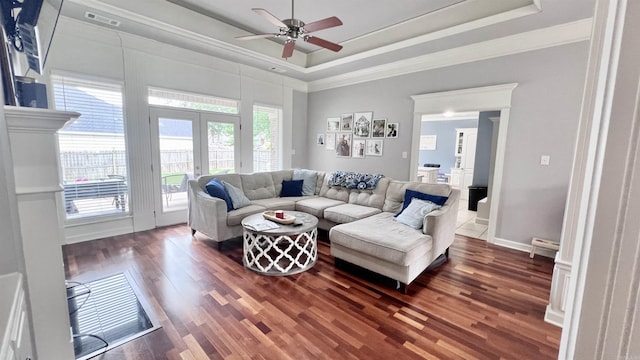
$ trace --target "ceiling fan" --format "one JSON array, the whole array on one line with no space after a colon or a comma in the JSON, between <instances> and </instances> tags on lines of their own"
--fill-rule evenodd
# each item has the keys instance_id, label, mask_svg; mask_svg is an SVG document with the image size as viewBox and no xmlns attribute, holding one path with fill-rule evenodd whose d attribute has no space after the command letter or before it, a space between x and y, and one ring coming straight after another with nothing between
<instances>
[{"instance_id":1,"label":"ceiling fan","mask_svg":"<svg viewBox=\"0 0 640 360\"><path fill-rule=\"evenodd\" d=\"M296 40L301 39L312 44L337 52L343 49L341 45L310 35L310 33L321 30L342 25L342 21L335 16L320 20L307 24L300 20L294 17L294 0L292 0L292 14L290 19L280 20L266 10L261 8L252 8L253 11L262 16L267 20L279 27L280 32L237 37L238 40L249 40L275 37L273 38L286 37L282 57L286 59L293 55Z\"/></svg>"}]
</instances>

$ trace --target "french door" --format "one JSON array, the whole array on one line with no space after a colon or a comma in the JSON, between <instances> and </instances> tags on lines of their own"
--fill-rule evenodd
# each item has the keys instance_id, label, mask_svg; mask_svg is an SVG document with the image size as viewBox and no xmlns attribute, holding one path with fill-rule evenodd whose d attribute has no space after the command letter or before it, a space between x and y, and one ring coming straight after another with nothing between
<instances>
[{"instance_id":1,"label":"french door","mask_svg":"<svg viewBox=\"0 0 640 360\"><path fill-rule=\"evenodd\" d=\"M239 116L197 111L150 107L150 115L152 135L152 147L154 187L153 185L156 226L162 226L186 222L188 199L187 193L188 180L195 179L204 174L227 173L235 172L239 167Z\"/></svg>"}]
</instances>

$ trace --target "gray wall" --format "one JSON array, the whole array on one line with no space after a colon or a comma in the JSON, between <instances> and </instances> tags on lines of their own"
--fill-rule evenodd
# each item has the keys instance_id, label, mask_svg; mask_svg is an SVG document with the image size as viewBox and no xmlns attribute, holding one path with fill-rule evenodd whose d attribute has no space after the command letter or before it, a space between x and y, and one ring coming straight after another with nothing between
<instances>
[{"instance_id":1,"label":"gray wall","mask_svg":"<svg viewBox=\"0 0 640 360\"><path fill-rule=\"evenodd\" d=\"M308 139L324 129L327 117L333 117L345 112L372 110L375 117L386 117L392 122L399 122L399 138L385 140L384 155L378 158L354 159L337 158L334 153L314 146L309 147L309 167L322 170L348 169L358 171L380 172L396 179L409 179L410 158L402 159L402 152L411 152L411 133L413 118L413 106L412 95L517 82L518 86L513 93L506 147L500 210L497 221L496 237L520 243L530 243L532 235L559 240L571 166L581 98L586 68L588 45L587 41L567 45L385 79L317 92L309 94ZM540 154L551 155L550 166L539 166Z\"/></svg>"},{"instance_id":2,"label":"gray wall","mask_svg":"<svg viewBox=\"0 0 640 360\"><path fill-rule=\"evenodd\" d=\"M425 163L436 164L441 164L440 173L449 173L455 165L456 135L456 129L461 128L476 128L478 125L478 119L472 119L474 120L424 121L421 124L421 135L437 135L436 146L436 150L419 150L419 166L423 166Z\"/></svg>"},{"instance_id":3,"label":"gray wall","mask_svg":"<svg viewBox=\"0 0 640 360\"><path fill-rule=\"evenodd\" d=\"M475 156L473 181L472 186L488 186L489 181L489 177L491 154L491 149L493 128L493 124L489 117L500 117L500 111L491 111L489 112L480 112L478 122L477 142Z\"/></svg>"},{"instance_id":4,"label":"gray wall","mask_svg":"<svg viewBox=\"0 0 640 360\"><path fill-rule=\"evenodd\" d=\"M315 143L315 137L307 139L306 135L307 133L307 113L308 109L307 104L307 94L299 91L293 91L293 102L292 133L293 134L292 141L293 150L295 150L295 153L292 157L292 168L304 168L308 162L308 148L310 145Z\"/></svg>"}]
</instances>

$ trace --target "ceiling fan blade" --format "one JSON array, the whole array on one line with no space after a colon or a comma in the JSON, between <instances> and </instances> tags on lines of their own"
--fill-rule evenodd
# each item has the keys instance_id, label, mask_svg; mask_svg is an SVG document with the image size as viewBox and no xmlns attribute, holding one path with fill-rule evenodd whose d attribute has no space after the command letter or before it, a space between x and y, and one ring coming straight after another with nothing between
<instances>
[{"instance_id":1,"label":"ceiling fan blade","mask_svg":"<svg viewBox=\"0 0 640 360\"><path fill-rule=\"evenodd\" d=\"M285 43L282 55L282 57L286 59L292 56L295 46L295 42L294 40L290 40Z\"/></svg>"},{"instance_id":2,"label":"ceiling fan blade","mask_svg":"<svg viewBox=\"0 0 640 360\"><path fill-rule=\"evenodd\" d=\"M276 37L280 35L281 34L272 33L270 34L261 34L245 36L236 37L237 40L249 40L267 38Z\"/></svg>"},{"instance_id":3,"label":"ceiling fan blade","mask_svg":"<svg viewBox=\"0 0 640 360\"><path fill-rule=\"evenodd\" d=\"M337 52L341 50L344 47L340 45L320 38L312 36L307 36L304 40L315 45Z\"/></svg>"},{"instance_id":4,"label":"ceiling fan blade","mask_svg":"<svg viewBox=\"0 0 640 360\"><path fill-rule=\"evenodd\" d=\"M307 33L309 33L329 28L338 26L343 25L342 21L337 17L333 16L325 19L320 20L307 24L305 24L304 28Z\"/></svg>"},{"instance_id":5,"label":"ceiling fan blade","mask_svg":"<svg viewBox=\"0 0 640 360\"><path fill-rule=\"evenodd\" d=\"M281 28L287 28L287 25L282 22L282 21L266 10L261 8L252 8L252 10L273 24Z\"/></svg>"}]
</instances>

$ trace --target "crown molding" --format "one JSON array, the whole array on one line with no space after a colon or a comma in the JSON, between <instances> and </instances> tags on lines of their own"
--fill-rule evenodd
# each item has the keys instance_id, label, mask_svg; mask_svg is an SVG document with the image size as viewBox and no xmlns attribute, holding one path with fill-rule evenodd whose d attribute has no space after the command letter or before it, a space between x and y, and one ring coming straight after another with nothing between
<instances>
[{"instance_id":1,"label":"crown molding","mask_svg":"<svg viewBox=\"0 0 640 360\"><path fill-rule=\"evenodd\" d=\"M535 0L531 5L449 27L405 40L349 55L333 60L326 61L320 60L328 51L322 49L308 54L296 50L294 57L284 60L253 50L230 43L190 30L113 5L100 0L68 0L71 2L92 8L99 11L124 19L147 26L154 29L172 34L180 38L197 44L210 46L218 51L229 55L244 56L262 61L266 64L273 64L280 68L298 72L302 74L311 74L375 56L384 54L446 37L540 12L542 8ZM343 43L355 42L361 38L356 38ZM238 29L238 36L245 33ZM367 33L364 38L372 35Z\"/></svg>"},{"instance_id":2,"label":"crown molding","mask_svg":"<svg viewBox=\"0 0 640 360\"><path fill-rule=\"evenodd\" d=\"M591 33L592 17L582 20L558 25L464 46L386 64L309 82L309 92L319 91L402 75L467 63L542 49L589 40Z\"/></svg>"}]
</instances>

